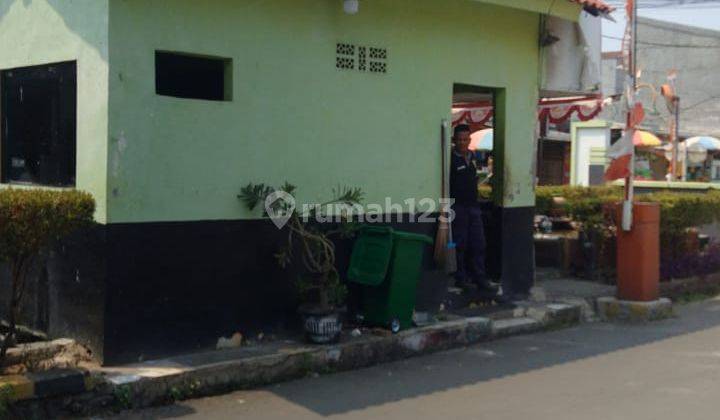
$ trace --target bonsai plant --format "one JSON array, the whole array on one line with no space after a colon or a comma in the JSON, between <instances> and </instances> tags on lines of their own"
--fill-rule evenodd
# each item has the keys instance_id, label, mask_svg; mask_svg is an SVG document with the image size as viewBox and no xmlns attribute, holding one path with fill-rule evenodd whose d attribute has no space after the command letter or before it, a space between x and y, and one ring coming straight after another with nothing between
<instances>
[{"instance_id":1,"label":"bonsai plant","mask_svg":"<svg viewBox=\"0 0 720 420\"><path fill-rule=\"evenodd\" d=\"M342 327L340 309L344 304L348 289L341 280L336 264L336 248L332 240L334 237L345 238L352 236L357 227L346 210L362 201L363 193L361 189L344 187L334 189L330 201L314 206L304 214L299 213L292 201L276 199L280 194L290 198L297 188L288 183L277 189L263 184L250 184L244 187L238 197L250 211L254 210L262 203L264 207L264 216L277 217L287 221L282 228L287 236L284 244L275 256L280 267L286 268L295 262L299 269L296 286L303 303L299 309L304 318L305 332L311 341L319 343L333 342L339 338ZM337 223L319 223L318 218L338 215ZM328 209L336 209L341 214L332 214Z\"/></svg>"}]
</instances>

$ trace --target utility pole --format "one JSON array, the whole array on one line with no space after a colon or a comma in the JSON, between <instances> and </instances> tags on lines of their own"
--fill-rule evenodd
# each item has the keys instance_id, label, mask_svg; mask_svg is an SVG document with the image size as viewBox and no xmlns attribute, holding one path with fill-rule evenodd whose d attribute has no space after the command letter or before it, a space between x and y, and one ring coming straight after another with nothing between
<instances>
[{"instance_id":1,"label":"utility pole","mask_svg":"<svg viewBox=\"0 0 720 420\"><path fill-rule=\"evenodd\" d=\"M630 16L629 24L631 28L630 32L629 73L630 80L626 89L626 94L632 96L626 100L631 106L628 110L626 129L626 136L628 131L634 134L635 130L632 121L632 115L637 99L637 9L637 0L628 0ZM623 203L622 227L624 231L630 231L632 227L633 213L634 187L635 153L635 148L633 145L631 155L629 173L625 180L625 199Z\"/></svg>"},{"instance_id":2,"label":"utility pole","mask_svg":"<svg viewBox=\"0 0 720 420\"><path fill-rule=\"evenodd\" d=\"M676 92L676 85L677 71L673 69L668 74L668 83L661 86L661 93L665 100L670 117L668 121L669 125L668 135L672 146L672 153L670 165L670 181L677 181L683 174L678 170L679 158L679 134L680 112L680 99Z\"/></svg>"},{"instance_id":3,"label":"utility pole","mask_svg":"<svg viewBox=\"0 0 720 420\"><path fill-rule=\"evenodd\" d=\"M673 101L674 118L675 122L674 127L673 152L673 181L678 181L678 172L679 150L679 135L680 113L680 99L678 96L674 96ZM685 165L687 162L685 159Z\"/></svg>"},{"instance_id":4,"label":"utility pole","mask_svg":"<svg viewBox=\"0 0 720 420\"><path fill-rule=\"evenodd\" d=\"M673 150L676 150L675 155L675 166L677 169L678 159L678 155L680 152L680 97L676 95L675 100L675 143L673 146ZM685 177L685 172L683 169L680 173L681 180ZM684 165L687 165L687 151L685 154L685 159L683 159ZM675 176L677 177L677 173Z\"/></svg>"}]
</instances>

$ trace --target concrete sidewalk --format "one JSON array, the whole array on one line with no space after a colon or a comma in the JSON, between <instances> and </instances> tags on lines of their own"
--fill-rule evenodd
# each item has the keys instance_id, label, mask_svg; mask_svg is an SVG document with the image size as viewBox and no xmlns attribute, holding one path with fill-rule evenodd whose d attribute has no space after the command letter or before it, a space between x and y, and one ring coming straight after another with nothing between
<instances>
[{"instance_id":1,"label":"concrete sidewalk","mask_svg":"<svg viewBox=\"0 0 720 420\"><path fill-rule=\"evenodd\" d=\"M113 409L139 408L203 396L223 394L238 389L250 389L269 384L315 375L351 370L471 345L504 337L572 326L581 321L581 307L567 304L526 302L514 309L509 318L495 319L482 317L456 318L392 334L365 334L359 337L347 337L338 344L327 346L311 346L304 343L289 340L259 346L192 354L113 368L104 368L86 373L84 392L73 395L58 395L52 398L17 401L14 409L23 416L41 415L52 418L65 414L90 415Z\"/></svg>"},{"instance_id":2,"label":"concrete sidewalk","mask_svg":"<svg viewBox=\"0 0 720 420\"><path fill-rule=\"evenodd\" d=\"M40 378L52 387L29 377L17 383L36 390L50 389L46 399L29 392L22 393L19 384L14 399L31 398L16 404L22 408L56 414L71 412L89 414L113 408L139 408L202 396L220 394L239 389L247 389L303 377L309 375L351 370L465 346L500 338L575 325L584 320L595 320L594 301L599 296L614 293L613 288L569 279L541 280L532 292L532 299L511 309L473 304L460 316L456 313L445 313L423 326L392 335L387 332L366 330L359 336L346 333L340 343L332 346L311 346L296 340L278 340L227 350L201 352L117 367L58 372L53 376Z\"/></svg>"},{"instance_id":3,"label":"concrete sidewalk","mask_svg":"<svg viewBox=\"0 0 720 420\"><path fill-rule=\"evenodd\" d=\"M720 391L717 375L720 365L720 299L677 307L679 317L641 326L594 323L552 332L519 336L361 370L299 380L251 391L238 392L219 397L181 402L167 407L123 413L117 419L158 418L174 418L211 420L232 418L312 420L330 418L341 420L384 418L416 420L433 419L469 419L598 420L619 419L658 420L682 418L688 420L717 418L717 396Z\"/></svg>"}]
</instances>

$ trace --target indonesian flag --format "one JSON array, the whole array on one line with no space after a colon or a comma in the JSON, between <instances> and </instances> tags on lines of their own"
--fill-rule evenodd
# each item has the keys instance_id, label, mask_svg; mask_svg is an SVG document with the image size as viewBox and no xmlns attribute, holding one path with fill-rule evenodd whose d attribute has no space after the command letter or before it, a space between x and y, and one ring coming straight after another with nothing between
<instances>
[{"instance_id":1,"label":"indonesian flag","mask_svg":"<svg viewBox=\"0 0 720 420\"><path fill-rule=\"evenodd\" d=\"M631 167L635 144L634 140L637 126L643 121L645 115L643 107L640 102L636 102L628 116L628 126L622 138L612 145L606 155L611 159L611 163L606 171L605 176L605 181L611 181L628 177L633 173Z\"/></svg>"},{"instance_id":2,"label":"indonesian flag","mask_svg":"<svg viewBox=\"0 0 720 420\"><path fill-rule=\"evenodd\" d=\"M630 166L632 162L633 148L634 150L633 138L635 130L626 130L626 131L622 138L610 147L607 154L612 161L606 171L605 176L605 181L611 181L628 177L631 173L631 169Z\"/></svg>"},{"instance_id":3,"label":"indonesian flag","mask_svg":"<svg viewBox=\"0 0 720 420\"><path fill-rule=\"evenodd\" d=\"M633 81L638 75L633 73L633 43L632 19L634 14L635 0L626 0L626 15L627 23L622 44L623 66L627 73L625 84L626 88L625 96L628 113L626 129L623 137L610 147L607 154L611 162L605 174L605 180L610 181L630 177L633 173L632 163L634 152L634 140L637 126L641 124L645 116L642 104L636 100L636 93Z\"/></svg>"}]
</instances>

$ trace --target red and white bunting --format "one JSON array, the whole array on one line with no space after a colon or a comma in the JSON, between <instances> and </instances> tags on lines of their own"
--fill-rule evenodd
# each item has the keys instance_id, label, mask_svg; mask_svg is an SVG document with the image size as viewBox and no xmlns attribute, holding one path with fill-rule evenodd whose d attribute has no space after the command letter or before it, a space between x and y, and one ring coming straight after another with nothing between
<instances>
[{"instance_id":1,"label":"red and white bunting","mask_svg":"<svg viewBox=\"0 0 720 420\"><path fill-rule=\"evenodd\" d=\"M593 97L572 97L570 98L551 98L541 99L538 104L538 120L543 121L548 121L553 124L560 124L570 120L574 116L581 121L587 121L591 120L601 113L605 103L601 98ZM458 104L452 109L452 125L467 124L477 130L493 127L494 108L491 101L474 103Z\"/></svg>"}]
</instances>

